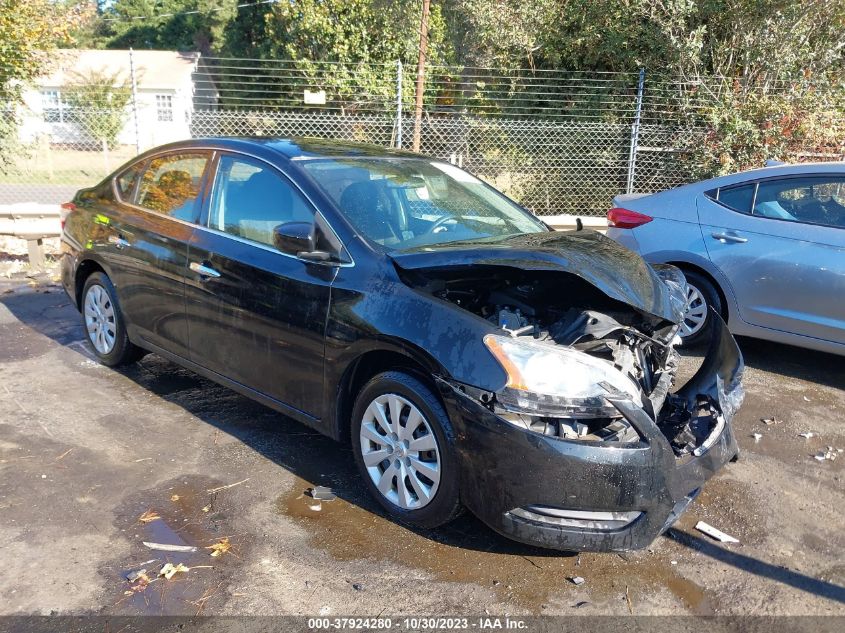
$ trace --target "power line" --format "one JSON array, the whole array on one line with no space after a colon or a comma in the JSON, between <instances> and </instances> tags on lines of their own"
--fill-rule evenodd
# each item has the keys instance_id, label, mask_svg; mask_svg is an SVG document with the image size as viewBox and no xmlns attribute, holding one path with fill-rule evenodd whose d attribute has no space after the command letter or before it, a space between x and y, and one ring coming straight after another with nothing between
<instances>
[{"instance_id":1,"label":"power line","mask_svg":"<svg viewBox=\"0 0 845 633\"><path fill-rule=\"evenodd\" d=\"M226 7L218 7L205 10L194 10L179 12L165 13L148 16L102 17L100 19L107 22L129 21L152 20L182 16L204 14L226 10ZM275 4L280 0L259 0L255 2L238 4L234 7L236 11L243 8L269 4Z\"/></svg>"}]
</instances>

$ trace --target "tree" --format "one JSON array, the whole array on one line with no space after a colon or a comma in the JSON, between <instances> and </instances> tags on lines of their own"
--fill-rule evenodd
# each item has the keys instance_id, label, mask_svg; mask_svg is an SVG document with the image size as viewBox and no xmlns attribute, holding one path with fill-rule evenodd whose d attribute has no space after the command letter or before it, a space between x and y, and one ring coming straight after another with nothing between
<instances>
[{"instance_id":1,"label":"tree","mask_svg":"<svg viewBox=\"0 0 845 633\"><path fill-rule=\"evenodd\" d=\"M12 149L18 142L18 126L17 111L23 86L42 73L49 60L49 51L57 44L70 42L70 31L76 26L84 11L84 3L56 0L0 0L0 110L0 172L6 172L11 168L12 158L16 152Z\"/></svg>"},{"instance_id":2,"label":"tree","mask_svg":"<svg viewBox=\"0 0 845 633\"><path fill-rule=\"evenodd\" d=\"M64 88L63 94L73 113L76 124L91 138L105 143L110 149L117 145L118 137L125 124L127 117L127 108L132 95L128 78L121 79L119 73L111 74L101 71L92 71L86 75L76 73L73 83Z\"/></svg>"},{"instance_id":3,"label":"tree","mask_svg":"<svg viewBox=\"0 0 845 633\"><path fill-rule=\"evenodd\" d=\"M94 22L91 41L108 48L121 48L197 50L206 55L217 53L223 46L225 28L237 13L238 0L115 0L100 8L99 20Z\"/></svg>"},{"instance_id":4,"label":"tree","mask_svg":"<svg viewBox=\"0 0 845 633\"><path fill-rule=\"evenodd\" d=\"M0 102L14 101L18 97L22 84L38 76L48 60L47 52L58 43L68 43L69 34L81 17L85 3L78 3L47 0L0 0Z\"/></svg>"},{"instance_id":5,"label":"tree","mask_svg":"<svg viewBox=\"0 0 845 633\"><path fill-rule=\"evenodd\" d=\"M266 60L290 60L296 63L287 66L291 71L284 80L292 94L294 85L306 88L317 86L331 92L334 100L351 109L358 107L357 101L364 97L392 100L395 93L395 73L393 65L397 60L416 65L419 42L419 25L421 5L420 0L299 0L242 8L227 29L225 55ZM434 5L429 18L429 41L428 59L433 65L447 60L446 27L440 8ZM268 80L267 76L250 86L248 77L238 76L236 80L221 75L218 85L224 98L245 87L254 100ZM272 102L273 89L268 89L267 102ZM338 64L328 69L326 62ZM410 81L407 85L410 93L413 87Z\"/></svg>"}]
</instances>

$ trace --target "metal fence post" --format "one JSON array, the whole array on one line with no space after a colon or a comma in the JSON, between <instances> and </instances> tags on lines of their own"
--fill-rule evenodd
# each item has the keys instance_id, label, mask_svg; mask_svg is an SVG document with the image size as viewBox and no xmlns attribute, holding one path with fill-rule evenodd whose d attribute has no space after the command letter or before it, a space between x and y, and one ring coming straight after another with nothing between
<instances>
[{"instance_id":1,"label":"metal fence post","mask_svg":"<svg viewBox=\"0 0 845 633\"><path fill-rule=\"evenodd\" d=\"M403 76L403 69L401 60L397 60L397 78L396 117L397 132L396 137L396 147L402 149L402 98Z\"/></svg>"},{"instance_id":2,"label":"metal fence post","mask_svg":"<svg viewBox=\"0 0 845 633\"><path fill-rule=\"evenodd\" d=\"M626 193L633 193L636 165L638 141L641 117L642 102L644 85L645 69L641 68L639 72L635 114L634 121L632 125L629 153Z\"/></svg>"},{"instance_id":3,"label":"metal fence post","mask_svg":"<svg viewBox=\"0 0 845 633\"><path fill-rule=\"evenodd\" d=\"M132 107L134 123L136 154L140 154L140 135L138 119L137 88L136 74L135 70L133 49L130 47L129 52L130 72L132 96Z\"/></svg>"}]
</instances>

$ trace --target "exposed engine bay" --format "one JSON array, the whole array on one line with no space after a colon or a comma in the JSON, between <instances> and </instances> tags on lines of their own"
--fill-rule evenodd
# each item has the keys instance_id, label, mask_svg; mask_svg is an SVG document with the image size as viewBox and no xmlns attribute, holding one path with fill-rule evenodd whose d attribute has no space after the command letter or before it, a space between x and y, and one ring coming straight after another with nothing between
<instances>
[{"instance_id":1,"label":"exposed engine bay","mask_svg":"<svg viewBox=\"0 0 845 633\"><path fill-rule=\"evenodd\" d=\"M690 454L703 444L716 426L721 410L719 401L711 394L679 395L671 393L680 358L674 347L680 342L678 323L643 312L610 297L577 276L546 271L531 271L494 267L486 269L477 267L406 273L406 283L481 316L502 330L506 336L556 348L566 347L606 361L636 384L640 392L643 407L667 438L677 456ZM641 437L620 413L604 417L546 416L516 410L499 394L486 395L485 405L502 417L531 431L562 438L606 442L637 442ZM681 273L672 267L659 275L683 297L685 282Z\"/></svg>"}]
</instances>

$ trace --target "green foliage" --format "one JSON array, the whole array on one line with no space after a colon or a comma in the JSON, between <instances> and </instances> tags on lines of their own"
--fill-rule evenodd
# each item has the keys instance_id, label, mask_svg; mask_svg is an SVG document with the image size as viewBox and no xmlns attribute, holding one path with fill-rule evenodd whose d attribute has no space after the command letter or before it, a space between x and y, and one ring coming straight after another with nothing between
<instances>
[{"instance_id":1,"label":"green foliage","mask_svg":"<svg viewBox=\"0 0 845 633\"><path fill-rule=\"evenodd\" d=\"M330 101L343 103L347 111L354 111L372 101L391 102L395 91L395 61L400 60L406 63L406 68L415 67L418 49L421 3L417 0L299 0L294 2L259 5L242 9L227 28L225 54L237 57L293 61L287 66L296 70L291 93L303 89L326 89ZM446 27L439 6L435 4L430 13L428 57L430 63L436 64L444 61ZM248 80L242 82L254 100L266 76L251 87ZM406 81L406 98L410 97L413 85ZM231 93L237 94L237 87L229 85ZM267 103L274 101L268 93Z\"/></svg>"},{"instance_id":2,"label":"green foliage","mask_svg":"<svg viewBox=\"0 0 845 633\"><path fill-rule=\"evenodd\" d=\"M108 48L124 48L186 50L197 50L206 55L215 53L224 45L224 29L236 15L238 0L114 0L102 10L98 20L92 21L88 39L91 45L101 45ZM139 16L145 19L131 19Z\"/></svg>"},{"instance_id":3,"label":"green foliage","mask_svg":"<svg viewBox=\"0 0 845 633\"><path fill-rule=\"evenodd\" d=\"M116 147L118 137L127 119L127 108L132 96L129 80L125 78L121 80L119 75L96 71L91 71L88 75L76 74L73 83L64 89L63 94L69 106L73 109L77 109L81 114L75 119L80 128L93 139L105 142L110 149Z\"/></svg>"},{"instance_id":4,"label":"green foliage","mask_svg":"<svg viewBox=\"0 0 845 633\"><path fill-rule=\"evenodd\" d=\"M5 103L17 100L22 84L39 75L48 60L46 53L58 43L68 42L70 31L78 20L80 8L76 3L53 0L0 0L0 102Z\"/></svg>"},{"instance_id":5,"label":"green foliage","mask_svg":"<svg viewBox=\"0 0 845 633\"><path fill-rule=\"evenodd\" d=\"M792 162L845 155L845 90L826 87L820 89L805 80L779 86L778 91L756 92L745 91L737 84L731 86L714 106L709 109L709 132L705 142L695 149L693 164L698 165L701 176L729 173L762 165L767 158Z\"/></svg>"},{"instance_id":6,"label":"green foliage","mask_svg":"<svg viewBox=\"0 0 845 633\"><path fill-rule=\"evenodd\" d=\"M328 62L356 63L360 62L391 63L398 60L415 63L418 49L421 2L417 0L297 0L257 6L240 10L227 29L227 53L239 57L254 57L266 59L309 60ZM445 25L439 5L434 2L429 19L429 58L434 64L442 60Z\"/></svg>"}]
</instances>

